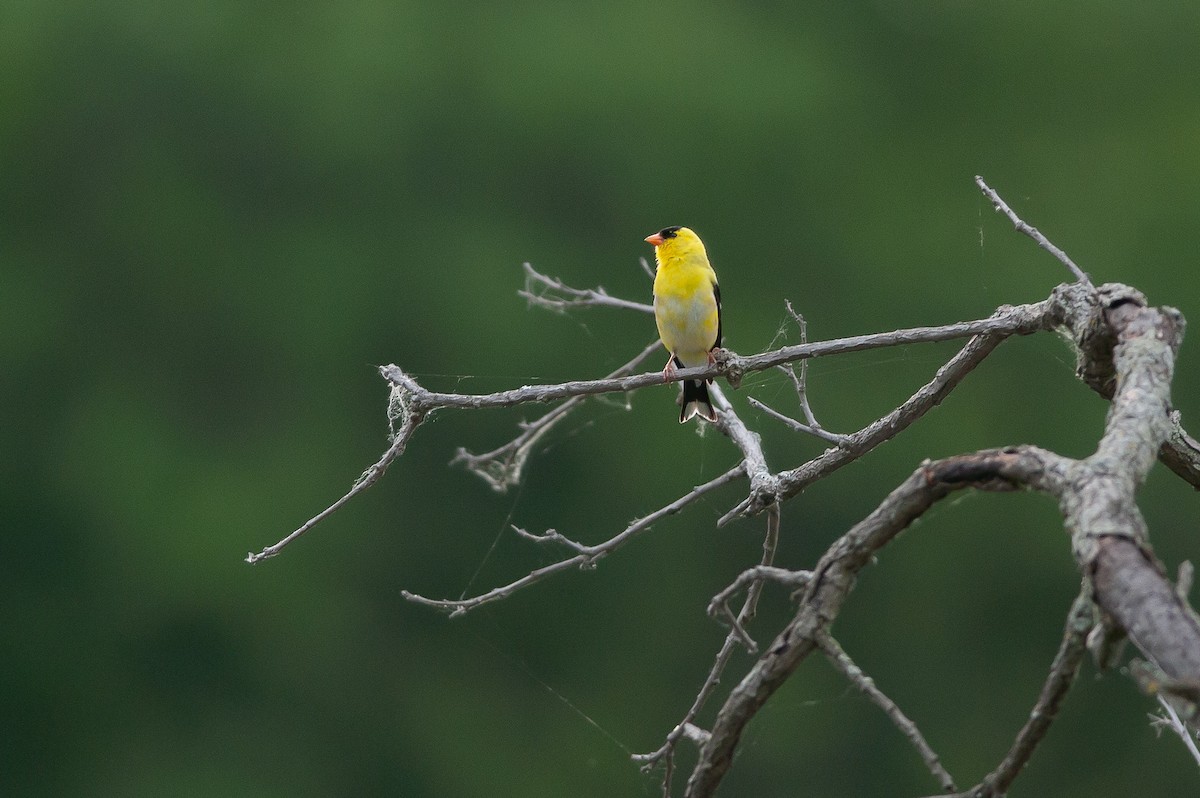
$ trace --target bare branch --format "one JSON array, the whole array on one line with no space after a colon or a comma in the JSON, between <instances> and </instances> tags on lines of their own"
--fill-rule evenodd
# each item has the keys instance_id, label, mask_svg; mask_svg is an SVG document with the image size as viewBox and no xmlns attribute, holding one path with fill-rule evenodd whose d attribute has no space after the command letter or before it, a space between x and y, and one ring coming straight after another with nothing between
<instances>
[{"instance_id":1,"label":"bare branch","mask_svg":"<svg viewBox=\"0 0 1200 798\"><path fill-rule=\"evenodd\" d=\"M808 361L803 359L800 363L799 376L790 364L781 367L789 376L795 388L808 427L820 436L829 435L827 439L836 442L844 436L824 432L821 424L817 421L809 403L807 392L807 375ZM790 300L785 300L786 309L799 326L801 343L807 343L807 323L803 316L794 310Z\"/></svg>"},{"instance_id":2,"label":"bare branch","mask_svg":"<svg viewBox=\"0 0 1200 798\"><path fill-rule=\"evenodd\" d=\"M731 691L711 730L711 735L688 782L686 794L690 798L711 797L730 766L743 728L773 693L815 648L818 635L834 621L859 572L875 554L939 500L955 490L967 487L996 490L1026 485L1044 490L1062 485L1069 460L1039 448L1026 446L1002 450L989 450L924 464L896 489L867 517L831 545L815 567L794 619L779 633L740 683Z\"/></svg>"},{"instance_id":3,"label":"bare branch","mask_svg":"<svg viewBox=\"0 0 1200 798\"><path fill-rule=\"evenodd\" d=\"M1034 707L1007 754L998 766L975 787L958 795L945 798L1002 798L1027 762L1054 720L1073 683L1086 650L1085 641L1094 616L1091 585L1085 581L1068 614L1060 647L1051 665L1051 669Z\"/></svg>"},{"instance_id":4,"label":"bare branch","mask_svg":"<svg viewBox=\"0 0 1200 798\"><path fill-rule=\"evenodd\" d=\"M1200 444L1181 427L1181 415L1177 410L1170 413L1171 430L1167 440L1160 449L1159 458L1161 462L1194 487L1200 488Z\"/></svg>"},{"instance_id":5,"label":"bare branch","mask_svg":"<svg viewBox=\"0 0 1200 798\"><path fill-rule=\"evenodd\" d=\"M1171 702L1165 697L1159 694L1158 700L1166 716L1158 719L1161 726L1165 726L1177 734L1181 739L1197 764L1200 765L1200 751L1197 747L1196 740L1192 732L1179 716Z\"/></svg>"},{"instance_id":6,"label":"bare branch","mask_svg":"<svg viewBox=\"0 0 1200 798\"><path fill-rule=\"evenodd\" d=\"M785 307L789 314L797 325L800 331L802 343L807 341L807 323L802 314L796 312L789 298L785 300Z\"/></svg>"},{"instance_id":7,"label":"bare branch","mask_svg":"<svg viewBox=\"0 0 1200 798\"><path fill-rule=\"evenodd\" d=\"M938 342L985 334L1000 336L1033 332L1046 320L1042 315L1048 302L1025 306L1008 307L989 318L934 327L920 327L793 346L755 355L741 356L729 350L720 350L716 364L675 370L668 378L658 371L631 376L529 386L487 394L459 394L430 391L420 386L396 365L381 366L381 374L394 384L404 384L423 408L429 410L502 408L540 402L545 403L581 396L632 391L669 382L706 379L723 375L732 381L740 380L745 373L769 369L784 363L809 358L926 342Z\"/></svg>"},{"instance_id":8,"label":"bare branch","mask_svg":"<svg viewBox=\"0 0 1200 798\"><path fill-rule=\"evenodd\" d=\"M1077 376L1094 391L1106 399L1112 400L1117 385L1114 351L1118 343L1118 332L1106 317L1098 317L1097 308L1113 309L1123 306L1143 308L1148 306L1148 300L1141 292L1121 284L1105 284L1096 289L1082 289L1077 285L1056 287L1054 297L1063 310L1065 331L1071 335L1077 351ZM1200 444L1183 429L1179 411L1168 410L1169 432L1158 453L1161 462L1194 487L1200 488ZM1173 308L1165 307L1160 311L1171 319L1172 334L1168 345L1176 356L1186 325L1181 314Z\"/></svg>"},{"instance_id":9,"label":"bare branch","mask_svg":"<svg viewBox=\"0 0 1200 798\"><path fill-rule=\"evenodd\" d=\"M531 533L524 529L513 525L512 529L521 538L540 544L554 544L561 545L579 554L591 554L594 548L572 540L552 529L548 530L542 534Z\"/></svg>"},{"instance_id":10,"label":"bare branch","mask_svg":"<svg viewBox=\"0 0 1200 798\"><path fill-rule=\"evenodd\" d=\"M667 736L663 746L650 754L633 755L632 760L643 763L644 772L663 762L664 767L663 786L663 795L669 798L674 767L674 752L679 740L687 735L693 721L706 704L720 682L721 677L738 644L746 635L744 628L755 616L762 589L763 581L750 582L742 607L714 660L707 676L685 716ZM780 522L780 509L777 504L767 509L767 529L763 545L763 552L759 568L770 568L777 550ZM705 731L703 746L708 744L709 736Z\"/></svg>"},{"instance_id":11,"label":"bare branch","mask_svg":"<svg viewBox=\"0 0 1200 798\"><path fill-rule=\"evenodd\" d=\"M918 343L944 341L981 335L993 334L1003 337L1028 334L1044 329L1048 319L1046 313L1051 309L1049 301L1027 305L1003 307L989 318L934 327L920 327L879 334L872 334L782 347L776 350L751 356L738 356L732 352L725 357L718 356L716 366L676 371L677 378L697 379L724 374L732 384L737 384L744 373L764 370L788 363L824 356Z\"/></svg>"},{"instance_id":12,"label":"bare branch","mask_svg":"<svg viewBox=\"0 0 1200 798\"><path fill-rule=\"evenodd\" d=\"M377 481L389 464L402 453L414 430L430 413L442 409L502 408L538 402L542 403L615 392L627 392L664 383L662 372L532 386L486 394L459 394L429 391L395 364L380 367L380 373L393 385L392 398L402 397L406 408L405 424L412 424L398 432L392 447L364 473L347 494L283 540L246 559L250 564L272 556ZM775 351L745 357L721 349L716 365L676 370L667 382L688 379L705 379L723 374L732 381L739 381L745 373L808 358L916 343L943 341L984 333L991 342L988 351L1005 335L1030 333L1044 325L1048 302L1005 308L986 319L932 327L921 327L786 347ZM795 470L781 474L777 490L760 490L754 494L753 512L758 513L777 496L786 499L803 488ZM901 408L908 422L827 470L832 471L886 439L922 413ZM722 522L752 506L748 499ZM759 479L758 484L766 487L775 480Z\"/></svg>"},{"instance_id":13,"label":"bare branch","mask_svg":"<svg viewBox=\"0 0 1200 798\"><path fill-rule=\"evenodd\" d=\"M1200 684L1200 620L1170 585L1146 544L1146 527L1133 497L1169 434L1169 389L1181 326L1174 310L1147 308L1116 287L1105 286L1095 292L1107 302L1085 297L1093 313L1065 307L1060 316L1072 324L1111 328L1117 343L1112 348L1115 394L1097 453L1079 462L1031 447L1018 447L929 463L890 495L871 516L842 537L822 557L793 621L784 629L726 700L688 785L688 796L711 796L727 770L745 723L812 650L816 637L835 619L856 573L874 552L945 494L966 485L997 491L1027 486L1057 497L1081 572L1092 579L1096 604L1129 634L1129 638L1177 684ZM1037 718L1014 747L1010 779L1045 729ZM1067 668L1056 668L1045 692L1047 708L1056 706L1069 681ZM1082 656L1083 640L1071 637L1064 649L1071 657ZM1063 304L1072 301L1072 291L1055 291Z\"/></svg>"},{"instance_id":14,"label":"bare branch","mask_svg":"<svg viewBox=\"0 0 1200 798\"><path fill-rule=\"evenodd\" d=\"M602 306L625 309L646 313L653 313L653 307L647 304L634 302L610 296L602 286L592 289L576 289L568 286L559 279L544 275L536 271L528 262L523 267L525 274L525 287L518 291L518 295L525 299L530 306L536 306L559 313L564 313L573 308Z\"/></svg>"},{"instance_id":15,"label":"bare branch","mask_svg":"<svg viewBox=\"0 0 1200 798\"><path fill-rule=\"evenodd\" d=\"M729 626L737 635L739 639L751 654L758 654L758 646L743 628L741 624L728 605L728 601L747 586L767 582L773 582L797 589L804 587L812 577L811 571L794 571L767 565L757 565L742 572L735 581L721 591L711 600L707 611L710 617Z\"/></svg>"},{"instance_id":16,"label":"bare branch","mask_svg":"<svg viewBox=\"0 0 1200 798\"><path fill-rule=\"evenodd\" d=\"M481 454L473 454L461 446L449 465L461 463L470 471L482 478L494 491L503 492L520 483L528 457L539 440L573 410L583 404L585 397L577 396L569 399L546 413L535 421L525 424L522 432L515 438L497 449ZM630 361L608 375L606 379L616 378L631 373L661 347L661 342L655 339Z\"/></svg>"},{"instance_id":17,"label":"bare branch","mask_svg":"<svg viewBox=\"0 0 1200 798\"><path fill-rule=\"evenodd\" d=\"M459 600L433 599L405 590L400 593L406 599L415 603L449 612L451 617L457 617L480 606L502 599L558 573L573 569L590 569L601 559L616 551L658 521L683 509L705 495L744 476L744 467L740 464L721 475L693 489L678 499L632 523L622 532L602 543L591 546L570 542L569 547L577 551L577 555L534 570L519 579L476 596ZM556 532L548 540L563 542L568 540Z\"/></svg>"},{"instance_id":18,"label":"bare branch","mask_svg":"<svg viewBox=\"0 0 1200 798\"><path fill-rule=\"evenodd\" d=\"M663 796L670 796L677 744L687 738L701 749L686 795L712 796L731 765L744 726L812 651L819 650L894 721L947 791L955 785L913 722L852 661L828 633L861 568L939 499L958 489L1043 491L1057 498L1085 584L1068 617L1063 640L1031 715L997 769L959 798L992 798L1004 794L1045 734L1072 683L1086 647L1094 602L1102 622L1090 637L1114 640L1125 635L1153 662L1152 681L1173 725L1200 764L1200 753L1187 730L1192 706L1200 700L1200 619L1186 602L1190 573L1181 569L1179 589L1171 587L1149 546L1145 523L1133 498L1156 458L1194 486L1200 487L1200 444L1185 432L1168 396L1185 323L1172 308L1150 308L1141 292L1119 284L1094 287L1086 274L977 176L976 183L1000 213L1070 270L1078 282L1057 287L1043 303L1000 308L987 319L809 343L804 318L786 305L800 329L801 343L747 356L720 349L714 365L678 370L665 382L725 377L735 389L747 373L778 367L790 376L805 422L792 419L751 398L750 404L795 429L837 445L799 466L776 473L768 467L760 436L748 428L717 384L710 391L720 412L716 425L741 452L742 462L596 545L585 544L551 529L539 534L514 526L516 535L539 546L562 546L561 559L477 596L455 600L432 599L404 590L405 599L458 616L570 569L589 569L661 520L723 486L747 477L748 496L718 521L766 512L762 562L744 571L709 603L709 614L730 628L691 706L657 751L633 757L647 767L663 767ZM1076 461L1030 446L985 451L923 464L866 518L834 542L811 571L784 570L773 565L780 534L781 503L895 436L936 406L1007 337L1058 328L1070 335L1078 350L1078 376L1113 404L1096 453ZM657 341L604 379L527 386L483 395L430 392L396 365L379 368L391 385L389 409L390 446L338 501L275 544L245 558L251 563L269 558L379 480L428 417L437 410L502 408L534 403L563 402L529 424L510 443L479 456L460 448L452 463L463 463L499 492L519 482L526 461L540 439L588 396L629 392L665 383L661 372L633 373L660 346ZM815 418L806 395L808 359L883 347L970 338L927 384L889 413L850 436L826 432ZM530 305L558 312L600 306L652 314L652 306L614 297L603 288L575 289L524 264L525 286L519 293ZM767 581L795 587L795 616L760 654L748 630ZM759 656L720 708L710 731L694 722L715 692L738 644ZM746 595L736 616L728 603L744 589ZM641 267L652 278L654 271L643 257Z\"/></svg>"},{"instance_id":19,"label":"bare branch","mask_svg":"<svg viewBox=\"0 0 1200 798\"><path fill-rule=\"evenodd\" d=\"M709 389L710 395L716 406L721 411L718 417L717 426L724 432L743 454L745 469L750 481L751 491L772 491L774 477L766 463L760 436L749 430L741 419L736 413L719 385L713 384Z\"/></svg>"},{"instance_id":20,"label":"bare branch","mask_svg":"<svg viewBox=\"0 0 1200 798\"><path fill-rule=\"evenodd\" d=\"M1177 338L1183 331L1172 310L1149 308L1122 301L1115 306L1100 309L1117 333L1114 362L1119 378L1103 436L1095 454L1078 464L1073 475L1075 490L1059 495L1076 559L1082 571L1093 575L1097 603L1112 616L1134 644L1173 679L1200 683L1200 619L1182 600L1164 576L1162 568L1148 547L1145 522L1136 504L1135 494L1172 429L1167 411Z\"/></svg>"},{"instance_id":21,"label":"bare branch","mask_svg":"<svg viewBox=\"0 0 1200 798\"><path fill-rule=\"evenodd\" d=\"M697 729L692 722L712 694L735 648L736 642L741 641L752 647L753 643L743 627L754 617L761 592L761 582L751 584L741 610L735 618L728 609L731 630L727 636L706 679L686 715L667 736L663 746L650 754L634 755L633 760L643 763L643 771L663 764L663 796L670 796L674 769L674 753L679 740L686 738L702 744L708 740L708 733ZM743 454L742 468L749 478L752 490L772 490L770 483L774 478L765 460L760 437L747 428L718 385L710 385L710 395L719 411L717 427L730 438ZM760 568L770 568L778 543L780 520L780 507L775 505L768 508L767 525Z\"/></svg>"},{"instance_id":22,"label":"bare branch","mask_svg":"<svg viewBox=\"0 0 1200 798\"><path fill-rule=\"evenodd\" d=\"M1030 237L1042 248L1051 254L1070 270L1078 282L1090 288L1092 284L1089 277L1067 256L1065 252L1053 244L1035 228L1029 225L1021 219L1017 215L999 195L980 176L976 176L975 181L977 185L984 194L992 203L996 211L1004 214L1013 224L1017 231Z\"/></svg>"},{"instance_id":23,"label":"bare branch","mask_svg":"<svg viewBox=\"0 0 1200 798\"><path fill-rule=\"evenodd\" d=\"M1004 338L1003 334L975 336L949 361L939 369L934 378L893 411L858 432L847 436L834 448L798 467L778 474L778 495L750 495L723 516L718 523L723 524L740 515L753 515L769 502L790 498L811 484L855 460L898 434L942 401ZM1014 331L1028 331L1045 328L1053 324L1057 309L1052 303L1046 302L997 311L1014 324Z\"/></svg>"},{"instance_id":24,"label":"bare branch","mask_svg":"<svg viewBox=\"0 0 1200 798\"><path fill-rule=\"evenodd\" d=\"M957 789L952 777L942 765L939 757L929 745L913 721L907 717L893 701L876 686L874 681L861 670L827 631L821 629L816 636L817 644L830 662L853 684L884 712L897 728L912 744L931 773L947 791Z\"/></svg>"},{"instance_id":25,"label":"bare branch","mask_svg":"<svg viewBox=\"0 0 1200 798\"><path fill-rule=\"evenodd\" d=\"M780 421L793 430L811 435L827 442L837 445L842 445L850 436L830 432L818 426L813 426L793 419L773 409L762 402L752 397L748 397L747 402L753 407ZM789 367L781 367L789 370Z\"/></svg>"},{"instance_id":26,"label":"bare branch","mask_svg":"<svg viewBox=\"0 0 1200 798\"><path fill-rule=\"evenodd\" d=\"M642 256L639 259L640 266L650 279L653 281L656 275L654 267L651 267L646 257Z\"/></svg>"},{"instance_id":27,"label":"bare branch","mask_svg":"<svg viewBox=\"0 0 1200 798\"><path fill-rule=\"evenodd\" d=\"M255 564L262 560L276 556L282 549L338 510L351 499L376 483L383 475L391 463L403 453L416 430L427 416L421 408L408 408L402 419L399 430L394 432L391 444L378 461L370 466L355 482L349 491L331 505L275 544L267 547L258 553L250 553L246 558L246 563ZM398 406L403 403L393 400L392 405Z\"/></svg>"},{"instance_id":28,"label":"bare branch","mask_svg":"<svg viewBox=\"0 0 1200 798\"><path fill-rule=\"evenodd\" d=\"M682 738L686 739L700 747L706 743L709 737L708 732L690 723L683 724Z\"/></svg>"}]
</instances>

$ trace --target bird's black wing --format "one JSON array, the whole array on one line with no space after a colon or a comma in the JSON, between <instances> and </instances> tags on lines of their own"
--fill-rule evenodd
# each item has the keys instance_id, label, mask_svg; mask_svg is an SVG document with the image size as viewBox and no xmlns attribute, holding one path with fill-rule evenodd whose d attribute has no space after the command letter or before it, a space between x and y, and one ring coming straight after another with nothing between
<instances>
[{"instance_id":1,"label":"bird's black wing","mask_svg":"<svg viewBox=\"0 0 1200 798\"><path fill-rule=\"evenodd\" d=\"M721 296L719 286L715 281L713 285L713 290L717 308L717 319L718 323L716 337L715 341L712 348L717 348L721 346L722 340L722 325Z\"/></svg>"}]
</instances>

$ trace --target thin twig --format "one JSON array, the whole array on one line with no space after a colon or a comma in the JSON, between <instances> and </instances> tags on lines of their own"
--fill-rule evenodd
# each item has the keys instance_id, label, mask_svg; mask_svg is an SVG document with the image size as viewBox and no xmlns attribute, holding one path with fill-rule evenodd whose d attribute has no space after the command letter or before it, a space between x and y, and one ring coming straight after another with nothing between
<instances>
[{"instance_id":1,"label":"thin twig","mask_svg":"<svg viewBox=\"0 0 1200 798\"><path fill-rule=\"evenodd\" d=\"M593 547L582 544L568 538L552 528L541 534L531 533L524 529L514 525L510 527L522 538L540 544L554 544L561 545L579 554L589 554L593 552Z\"/></svg>"},{"instance_id":2,"label":"thin twig","mask_svg":"<svg viewBox=\"0 0 1200 798\"><path fill-rule=\"evenodd\" d=\"M752 397L748 400L751 405L782 422L793 430L805 433L832 443L841 444L847 436L826 431L816 419L808 400L807 391L807 374L808 360L801 360L798 374L791 363L777 367L789 377L794 387L806 422L800 422L772 409L760 401ZM799 328L801 344L807 344L807 323L803 316L796 311L789 300L785 300L786 309Z\"/></svg>"},{"instance_id":3,"label":"thin twig","mask_svg":"<svg viewBox=\"0 0 1200 798\"><path fill-rule=\"evenodd\" d=\"M1195 739L1191 731L1179 716L1175 709L1167 698L1160 694L1157 698L1161 706L1166 713L1166 717L1159 717L1160 725L1164 725L1169 728L1181 738L1189 752L1198 765L1200 765L1200 751L1197 747Z\"/></svg>"},{"instance_id":4,"label":"thin twig","mask_svg":"<svg viewBox=\"0 0 1200 798\"><path fill-rule=\"evenodd\" d=\"M1074 263L1064 251L1052 243L1034 227L1023 221L998 194L985 182L981 176L975 176L975 183L994 206L995 210L1004 214L1012 223L1017 231L1030 237L1042 248L1051 254L1070 270L1078 282L1091 289L1092 284L1088 275Z\"/></svg>"},{"instance_id":5,"label":"thin twig","mask_svg":"<svg viewBox=\"0 0 1200 798\"><path fill-rule=\"evenodd\" d=\"M525 287L517 292L531 306L537 306L559 313L563 313L572 308L601 306L633 310L644 313L653 313L653 307L647 304L634 302L609 295L603 287L592 289L578 289L568 286L559 279L543 275L532 267L528 262L522 265L526 276Z\"/></svg>"},{"instance_id":6,"label":"thin twig","mask_svg":"<svg viewBox=\"0 0 1200 798\"><path fill-rule=\"evenodd\" d=\"M1156 699L1164 710L1164 715L1150 715L1152 726L1158 730L1169 728L1179 736L1200 765L1195 742L1195 722L1200 702L1200 681L1184 681L1171 677L1157 664L1148 660L1132 659L1125 670L1141 690Z\"/></svg>"},{"instance_id":7,"label":"thin twig","mask_svg":"<svg viewBox=\"0 0 1200 798\"><path fill-rule=\"evenodd\" d=\"M640 266L650 279L653 280L656 275L656 271L654 267L651 267L646 257L643 256L639 258Z\"/></svg>"},{"instance_id":8,"label":"thin twig","mask_svg":"<svg viewBox=\"0 0 1200 798\"><path fill-rule=\"evenodd\" d=\"M810 406L807 391L807 377L808 361L802 359L798 376L790 364L782 367L790 377L797 393L800 404L808 426L815 431L823 431L822 425L818 422ZM803 316L794 310L790 300L785 300L785 306L799 327L801 343L807 343L807 323Z\"/></svg>"},{"instance_id":9,"label":"thin twig","mask_svg":"<svg viewBox=\"0 0 1200 798\"><path fill-rule=\"evenodd\" d=\"M873 679L865 674L826 630L819 630L815 641L831 664L883 711L902 734L910 741L929 770L945 790L956 790L955 781L942 765L939 757L929 745L915 723L905 715L895 702L878 688Z\"/></svg>"},{"instance_id":10,"label":"thin twig","mask_svg":"<svg viewBox=\"0 0 1200 798\"><path fill-rule=\"evenodd\" d=\"M601 559L611 554L664 518L678 512L707 494L744 476L744 467L739 465L696 487L676 500L632 523L617 535L601 543L591 546L571 542L570 548L579 552L573 556L534 570L517 580L472 597L457 600L429 598L406 590L400 592L402 597L414 603L449 612L452 617L457 617L486 604L506 598L553 575L572 569L591 568ZM549 539L561 542L567 540L557 533Z\"/></svg>"},{"instance_id":11,"label":"thin twig","mask_svg":"<svg viewBox=\"0 0 1200 798\"><path fill-rule=\"evenodd\" d=\"M826 442L841 445L848 440L850 436L830 432L820 427L815 427L782 414L754 397L747 397L748 404L781 422L793 430L814 436Z\"/></svg>"},{"instance_id":12,"label":"thin twig","mask_svg":"<svg viewBox=\"0 0 1200 798\"><path fill-rule=\"evenodd\" d=\"M669 798L674 767L674 754L677 743L682 738L693 738L687 730L714 692L741 638L738 632L731 629L725 638L704 681L690 707L682 719L668 735L663 745L655 751L647 754L634 755L632 759L643 764L643 771L647 771L664 762L663 792L664 798ZM764 539L762 556L759 567L769 568L773 562L778 543L780 523L780 508L776 505L767 510L767 531ZM736 628L744 630L744 626L752 620L756 613L764 582L760 580L750 584L741 610L735 620ZM709 741L706 735L705 744Z\"/></svg>"},{"instance_id":13,"label":"thin twig","mask_svg":"<svg viewBox=\"0 0 1200 798\"><path fill-rule=\"evenodd\" d=\"M737 633L739 639L751 654L758 654L758 646L744 629L728 605L729 600L748 585L766 582L772 582L796 589L804 587L812 577L812 571L795 571L768 565L756 565L742 572L735 581L715 595L709 604L707 611L709 616L718 621L724 623Z\"/></svg>"},{"instance_id":14,"label":"thin twig","mask_svg":"<svg viewBox=\"0 0 1200 798\"><path fill-rule=\"evenodd\" d=\"M683 724L683 732L682 736L692 742L698 747L703 746L707 741L710 733L690 723Z\"/></svg>"},{"instance_id":15,"label":"thin twig","mask_svg":"<svg viewBox=\"0 0 1200 798\"><path fill-rule=\"evenodd\" d=\"M786 347L770 352L744 357L723 349L716 365L676 370L667 381L708 378L723 373L737 382L748 371L763 370L796 360L922 342L933 342L977 335L956 358L941 369L933 382L900 408L849 439L848 444L796 469L757 480L760 488L719 521L723 524L738 514L761 512L770 502L795 495L811 477L804 476L820 461L821 476L852 460L897 433L939 401L989 351L1007 335L1029 333L1044 326L1052 304L1048 301L1029 305L1004 308L987 319L844 338ZM548 402L613 392L625 392L662 384L665 376L659 371L637 375L532 386L486 394L459 394L429 391L397 365L380 366L380 372L393 386L393 396L403 396L410 413L404 421L411 426L396 436L394 444L343 497L287 537L246 560L252 563L278 554L280 550L377 481L389 464L402 452L413 432L429 413L441 409L471 409L511 407L536 402ZM960 373L963 352L985 350Z\"/></svg>"},{"instance_id":16,"label":"thin twig","mask_svg":"<svg viewBox=\"0 0 1200 798\"><path fill-rule=\"evenodd\" d=\"M449 465L462 463L466 468L480 477L495 491L502 492L520 483L527 460L537 442L551 429L585 401L584 397L576 396L553 408L534 421L526 424L519 435L504 445L487 453L473 454L461 446ZM661 342L656 338L636 356L605 378L615 378L631 373L661 347Z\"/></svg>"},{"instance_id":17,"label":"thin twig","mask_svg":"<svg viewBox=\"0 0 1200 798\"><path fill-rule=\"evenodd\" d=\"M377 462L373 464L356 480L351 489L335 502L276 543L263 549L258 554L250 552L244 561L254 564L277 555L286 546L303 535L317 524L334 513L354 497L376 483L383 475L390 464L404 452L413 435L426 416L425 412L411 407L403 418L400 428L392 435L392 443Z\"/></svg>"},{"instance_id":18,"label":"thin twig","mask_svg":"<svg viewBox=\"0 0 1200 798\"><path fill-rule=\"evenodd\" d=\"M1187 602L1193 584L1194 576L1194 566L1189 560L1183 560L1178 567L1177 574L1175 592L1183 602Z\"/></svg>"}]
</instances>

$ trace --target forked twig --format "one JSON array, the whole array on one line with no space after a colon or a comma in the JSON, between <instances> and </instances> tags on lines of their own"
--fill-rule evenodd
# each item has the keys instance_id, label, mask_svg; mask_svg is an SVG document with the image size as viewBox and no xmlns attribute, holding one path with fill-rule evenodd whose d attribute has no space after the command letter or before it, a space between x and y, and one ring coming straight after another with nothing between
<instances>
[{"instance_id":1,"label":"forked twig","mask_svg":"<svg viewBox=\"0 0 1200 798\"><path fill-rule=\"evenodd\" d=\"M1160 725L1168 728L1180 737L1186 748L1198 765L1200 765L1200 750L1197 746L1196 739L1193 733L1187 726L1169 700L1160 694L1157 699L1165 714L1157 719ZM1153 724L1156 717L1151 716Z\"/></svg>"},{"instance_id":2,"label":"forked twig","mask_svg":"<svg viewBox=\"0 0 1200 798\"><path fill-rule=\"evenodd\" d=\"M574 569L591 569L601 559L615 552L636 537L650 529L658 521L681 510L711 492L744 476L744 467L740 464L713 479L694 488L676 500L628 525L623 531L601 543L589 546L570 541L556 532L544 539L548 541L563 542L578 553L573 556L533 570L519 579L472 597L460 599L432 599L404 589L400 594L408 601L448 612L451 617L458 617L485 604L504 599L555 574ZM519 530L523 537L529 537L530 533Z\"/></svg>"},{"instance_id":3,"label":"forked twig","mask_svg":"<svg viewBox=\"0 0 1200 798\"><path fill-rule=\"evenodd\" d=\"M727 634L704 681L691 705L681 721L669 732L663 745L655 751L645 754L633 755L633 761L642 763L644 772L663 764L662 795L666 798L670 797L674 767L674 754L679 739L703 740L702 745L706 745L710 738L709 732L703 731L703 737L689 733L694 720L713 694L744 632L744 625L749 623L755 615L764 582L760 580L750 584L742 607L735 620L735 626L743 632L732 630ZM777 505L767 511L767 531L764 538L763 551L760 567L769 567L773 561L778 543L780 519L780 511Z\"/></svg>"},{"instance_id":4,"label":"forked twig","mask_svg":"<svg viewBox=\"0 0 1200 798\"><path fill-rule=\"evenodd\" d=\"M643 313L654 313L651 305L631 301L612 296L602 287L591 289L576 289L565 284L560 279L541 274L528 263L524 263L523 268L526 276L525 287L517 292L532 306L536 306L559 313L564 313L573 308L590 307L608 307L632 310Z\"/></svg>"},{"instance_id":5,"label":"forked twig","mask_svg":"<svg viewBox=\"0 0 1200 798\"><path fill-rule=\"evenodd\" d=\"M535 420L524 425L521 433L504 445L487 453L475 454L460 446L449 465L461 464L481 478L494 490L501 493L519 484L524 472L524 467L535 445L556 425L567 417L570 412L584 403L585 397L577 396L568 399ZM607 379L629 375L651 355L660 349L661 344L656 338L631 360L608 375Z\"/></svg>"},{"instance_id":6,"label":"forked twig","mask_svg":"<svg viewBox=\"0 0 1200 798\"><path fill-rule=\"evenodd\" d=\"M812 571L793 571L773 566L760 564L743 571L735 581L722 590L711 599L707 612L710 617L729 626L749 653L758 654L758 646L742 626L738 618L729 607L729 600L748 586L768 582L780 584L797 590L804 587L812 577Z\"/></svg>"}]
</instances>

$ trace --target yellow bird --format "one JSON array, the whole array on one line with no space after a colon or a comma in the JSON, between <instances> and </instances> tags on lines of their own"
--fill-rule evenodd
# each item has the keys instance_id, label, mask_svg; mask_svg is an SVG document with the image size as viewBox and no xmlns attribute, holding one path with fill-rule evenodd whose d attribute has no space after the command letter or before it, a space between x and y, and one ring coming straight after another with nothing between
<instances>
[{"instance_id":1,"label":"yellow bird","mask_svg":"<svg viewBox=\"0 0 1200 798\"><path fill-rule=\"evenodd\" d=\"M716 276L700 238L690 228L675 226L666 228L644 239L654 245L657 267L653 287L655 319L664 346L670 354L663 375L668 379L679 368L703 366L715 362L712 351L721 345L722 336L720 294ZM716 413L711 403L705 381L684 380L680 423L697 416L716 422Z\"/></svg>"}]
</instances>

